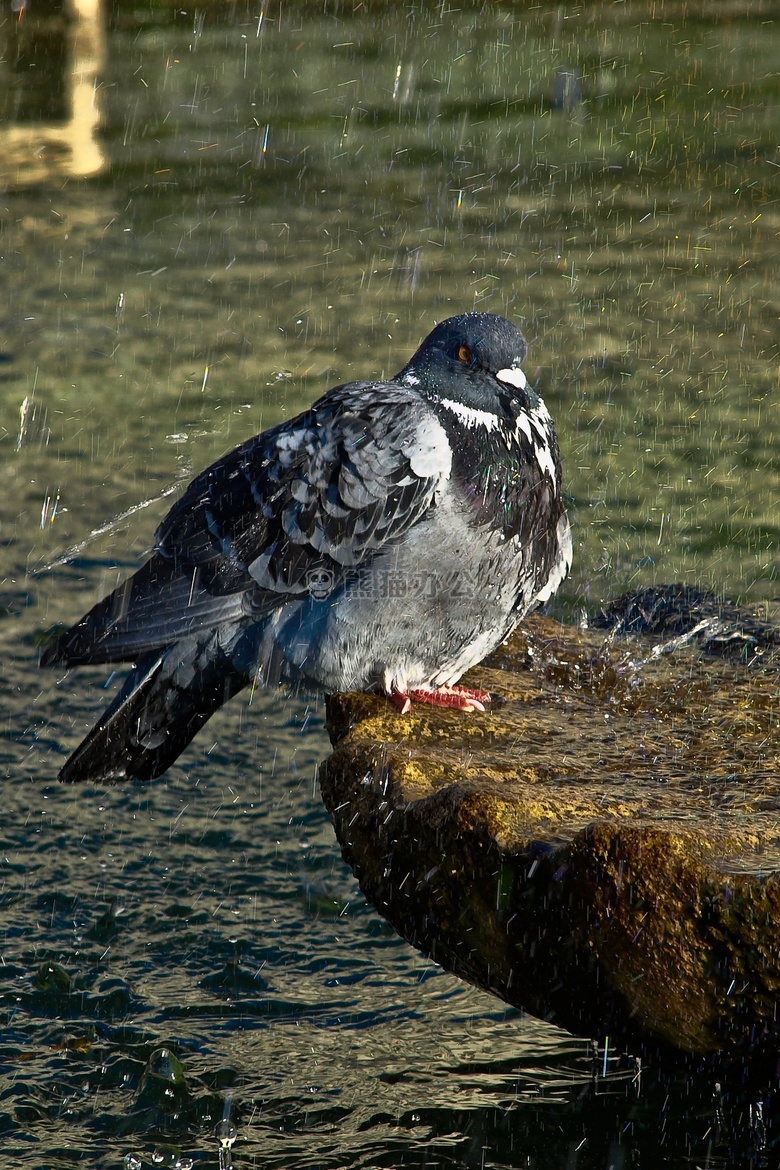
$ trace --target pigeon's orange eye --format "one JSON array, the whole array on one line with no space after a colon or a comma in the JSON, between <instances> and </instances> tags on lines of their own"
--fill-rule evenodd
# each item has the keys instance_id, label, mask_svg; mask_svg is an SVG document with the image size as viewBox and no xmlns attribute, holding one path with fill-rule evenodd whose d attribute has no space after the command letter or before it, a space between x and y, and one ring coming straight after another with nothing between
<instances>
[{"instance_id":1,"label":"pigeon's orange eye","mask_svg":"<svg viewBox=\"0 0 780 1170\"><path fill-rule=\"evenodd\" d=\"M473 355L471 349L465 345L461 345L458 350L458 357L461 362L470 365L473 359Z\"/></svg>"}]
</instances>

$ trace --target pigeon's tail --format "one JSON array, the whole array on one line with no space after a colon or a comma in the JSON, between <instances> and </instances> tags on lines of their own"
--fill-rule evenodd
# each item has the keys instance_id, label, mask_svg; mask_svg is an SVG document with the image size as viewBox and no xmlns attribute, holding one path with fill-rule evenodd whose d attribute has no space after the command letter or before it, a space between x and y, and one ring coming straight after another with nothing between
<instances>
[{"instance_id":1,"label":"pigeon's tail","mask_svg":"<svg viewBox=\"0 0 780 1170\"><path fill-rule=\"evenodd\" d=\"M178 671L170 664L180 647L174 646L163 652L146 655L130 673L117 697L61 769L58 778L65 782L113 783L125 780L150 781L160 776L177 758L212 714L247 684L247 674L238 672L222 655L212 656L193 671Z\"/></svg>"}]
</instances>

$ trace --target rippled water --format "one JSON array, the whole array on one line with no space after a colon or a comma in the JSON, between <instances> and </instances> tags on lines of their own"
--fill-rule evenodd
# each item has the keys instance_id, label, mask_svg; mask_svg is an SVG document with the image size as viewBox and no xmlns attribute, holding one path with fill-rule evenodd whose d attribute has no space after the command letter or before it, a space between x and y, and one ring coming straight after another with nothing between
<instances>
[{"instance_id":1,"label":"rippled water","mask_svg":"<svg viewBox=\"0 0 780 1170\"><path fill-rule=\"evenodd\" d=\"M775 4L410 6L301 6L95 9L83 0L77 24L17 9L0 24L0 487L3 815L0 1137L7 1161L43 1166L152 1164L364 1166L616 1166L762 1163L762 1125L746 1106L720 1120L707 1079L636 1082L634 1067L514 1012L443 974L400 942L366 905L344 865L316 792L315 766L328 749L321 708L273 696L240 698L214 719L164 780L148 788L61 789L56 768L106 703L107 671L37 672L35 637L52 622L71 620L139 561L167 501L156 498L237 441L293 412L339 379L394 372L437 318L475 306L512 315L530 337L529 371L557 420L575 529L576 565L563 597L563 613L651 580L694 580L751 601L773 597L778 521L779 12ZM69 563L31 577L75 545ZM182 1082L165 1048L184 1062Z\"/></svg>"}]
</instances>

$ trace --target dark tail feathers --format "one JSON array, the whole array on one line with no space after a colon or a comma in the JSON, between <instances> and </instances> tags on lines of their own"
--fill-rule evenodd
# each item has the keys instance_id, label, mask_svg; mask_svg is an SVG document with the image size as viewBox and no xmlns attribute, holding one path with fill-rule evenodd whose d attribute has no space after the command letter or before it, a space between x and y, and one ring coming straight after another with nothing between
<instances>
[{"instance_id":1,"label":"dark tail feathers","mask_svg":"<svg viewBox=\"0 0 780 1170\"><path fill-rule=\"evenodd\" d=\"M208 662L192 676L187 684L177 683L167 660L178 652L175 645L166 651L146 655L130 673L116 698L59 772L59 780L66 782L88 781L110 783L126 780L151 781L166 771L213 713L248 683L247 675L237 672L222 655Z\"/></svg>"}]
</instances>

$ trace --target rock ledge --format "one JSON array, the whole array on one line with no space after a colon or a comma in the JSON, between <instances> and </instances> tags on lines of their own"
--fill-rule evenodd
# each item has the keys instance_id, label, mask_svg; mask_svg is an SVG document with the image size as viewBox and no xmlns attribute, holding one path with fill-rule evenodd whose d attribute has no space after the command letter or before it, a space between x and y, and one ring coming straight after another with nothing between
<instances>
[{"instance_id":1,"label":"rock ledge","mask_svg":"<svg viewBox=\"0 0 780 1170\"><path fill-rule=\"evenodd\" d=\"M687 599L684 614L646 606L641 621L627 603L607 613L612 629L579 631L536 616L463 682L499 695L485 716L416 706L403 718L383 699L358 693L330 697L327 714L335 751L321 767L321 788L343 851L365 894L403 937L450 971L568 1030L634 1049L673 1049L692 1054L775 1050L780 992L780 757L777 630L768 617Z\"/></svg>"}]
</instances>

